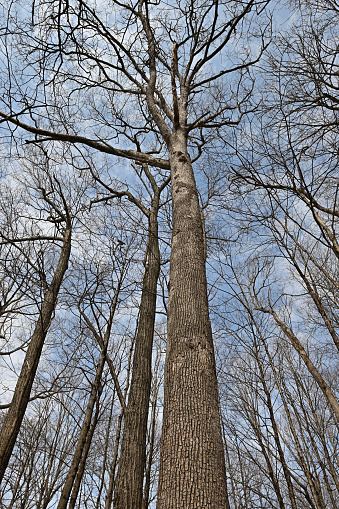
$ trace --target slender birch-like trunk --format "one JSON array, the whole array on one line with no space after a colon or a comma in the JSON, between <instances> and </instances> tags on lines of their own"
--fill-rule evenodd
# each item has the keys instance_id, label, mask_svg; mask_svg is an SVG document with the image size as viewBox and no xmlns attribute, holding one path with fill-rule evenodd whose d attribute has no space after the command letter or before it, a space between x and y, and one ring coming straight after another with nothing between
<instances>
[{"instance_id":1,"label":"slender birch-like trunk","mask_svg":"<svg viewBox=\"0 0 339 509\"><path fill-rule=\"evenodd\" d=\"M99 385L101 380L103 369L105 364L106 350L103 350L101 354L95 377L86 410L75 452L72 461L71 465L66 478L57 508L58 509L66 509L76 477L77 476L82 459L86 460L87 455L92 437L90 430L95 403L97 402Z\"/></svg>"},{"instance_id":2,"label":"slender birch-like trunk","mask_svg":"<svg viewBox=\"0 0 339 509\"><path fill-rule=\"evenodd\" d=\"M74 509L76 504L83 476L85 471L86 463L94 432L99 418L100 404L101 388L99 383L99 387L97 391L95 405L95 412L89 429L87 435L83 449L81 458L76 476L74 480L74 483L71 495L69 501L68 509Z\"/></svg>"},{"instance_id":3,"label":"slender birch-like trunk","mask_svg":"<svg viewBox=\"0 0 339 509\"><path fill-rule=\"evenodd\" d=\"M71 496L69 507L74 507L80 486L80 484L93 434L94 428L91 429L92 417L95 404L99 404L98 399L100 396L100 387L102 375L107 358L107 353L115 312L117 308L119 295L124 276L125 271L126 255L110 311L107 325L103 340L101 344L101 353L86 410L76 448L63 488L57 508L58 509L66 509L68 502ZM100 343L100 336L95 330L85 313L81 313L93 334L99 337L99 345ZM75 485L72 496L71 494L74 483Z\"/></svg>"}]
</instances>

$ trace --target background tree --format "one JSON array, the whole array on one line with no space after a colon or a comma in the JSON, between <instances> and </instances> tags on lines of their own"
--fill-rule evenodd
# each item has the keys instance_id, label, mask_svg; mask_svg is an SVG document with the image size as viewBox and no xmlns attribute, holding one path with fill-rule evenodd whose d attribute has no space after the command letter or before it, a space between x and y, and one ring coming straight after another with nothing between
<instances>
[{"instance_id":1,"label":"background tree","mask_svg":"<svg viewBox=\"0 0 339 509\"><path fill-rule=\"evenodd\" d=\"M24 232L19 232L14 236L9 236L5 230L0 233L4 243L14 246L18 245L19 253L23 251L21 246L27 243L34 242L53 241L61 244L60 252L52 278L49 281L41 262L42 249L38 254L38 274L43 283L41 300L35 311L38 316L34 331L28 342L28 347L10 406L2 425L0 436L1 441L0 458L0 479L2 479L13 449L30 396L31 391L45 339L56 305L61 284L67 269L71 250L72 217L68 203L61 188L58 178L46 171L47 163L43 162L42 174L37 173L32 177L42 203L37 206L38 210L46 212L44 218L38 217L28 226L34 230L29 236L25 235L25 225L23 225ZM51 233L45 236L41 226L43 222L52 224L53 228ZM28 253L23 253L30 265L34 267L33 261L29 257Z\"/></svg>"},{"instance_id":2,"label":"background tree","mask_svg":"<svg viewBox=\"0 0 339 509\"><path fill-rule=\"evenodd\" d=\"M228 308L234 306L233 319L226 319L225 308L216 309L233 341L227 350L229 362L235 362L235 370L227 385L237 389L226 392L225 408L244 408L226 417L225 436L229 443L227 447L232 502L246 505L253 499L260 506L265 499L280 505L293 505L292 490L298 507L336 507L338 494L333 459L337 457L337 447L329 436L338 434L337 333L337 213L337 156L334 149L337 137L335 100L337 49L333 43L336 30L335 13L326 12L324 3L318 11L305 9L286 35L278 38L264 67L263 109L261 116L246 126L234 145L238 160L229 165L229 192L225 191L218 204L227 214L228 222L223 235L230 240L225 245L219 228L221 253L218 271ZM330 430L328 438L315 439L325 420ZM247 441L248 435L258 443L254 448ZM239 368L246 373L246 378L239 375ZM273 405L269 404L265 384L269 394ZM233 470L232 459L240 471ZM276 472L283 473L285 478L278 477ZM267 488L259 490L260 483ZM309 440L313 447L306 447Z\"/></svg>"}]
</instances>

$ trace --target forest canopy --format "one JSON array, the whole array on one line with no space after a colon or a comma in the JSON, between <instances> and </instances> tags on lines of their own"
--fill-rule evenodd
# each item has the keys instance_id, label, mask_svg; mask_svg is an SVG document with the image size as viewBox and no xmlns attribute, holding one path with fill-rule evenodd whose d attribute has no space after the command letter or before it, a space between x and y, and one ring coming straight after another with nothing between
<instances>
[{"instance_id":1,"label":"forest canopy","mask_svg":"<svg viewBox=\"0 0 339 509\"><path fill-rule=\"evenodd\" d=\"M338 221L339 4L334 0L292 2L213 0L157 1L139 0L14 0L0 3L0 129L1 133L0 196L0 505L5 508L226 509L336 509L339 505L339 398L338 375L339 334Z\"/></svg>"}]
</instances>

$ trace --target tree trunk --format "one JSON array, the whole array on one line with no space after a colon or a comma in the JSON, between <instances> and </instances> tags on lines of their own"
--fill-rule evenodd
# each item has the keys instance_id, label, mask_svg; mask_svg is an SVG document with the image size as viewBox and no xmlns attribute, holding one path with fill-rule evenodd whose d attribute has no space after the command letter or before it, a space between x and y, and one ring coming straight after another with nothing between
<instances>
[{"instance_id":1,"label":"tree trunk","mask_svg":"<svg viewBox=\"0 0 339 509\"><path fill-rule=\"evenodd\" d=\"M168 332L164 382L164 410L157 509L225 509L227 505L226 472L219 412L219 404L216 371L211 326L209 319L203 231L197 190L191 160L187 150L187 135L180 126L173 134L169 146L172 185L173 219L172 245L170 267L170 289L168 309Z\"/></svg>"},{"instance_id":2,"label":"tree trunk","mask_svg":"<svg viewBox=\"0 0 339 509\"><path fill-rule=\"evenodd\" d=\"M320 373L316 367L312 362L309 357L307 353L298 339L293 332L278 316L276 312L271 308L268 312L272 315L276 322L287 337L291 342L293 346L300 356L304 362L308 370L318 385L322 392L330 408L333 412L333 413L339 423L339 404L329 385L325 381Z\"/></svg>"},{"instance_id":3,"label":"tree trunk","mask_svg":"<svg viewBox=\"0 0 339 509\"><path fill-rule=\"evenodd\" d=\"M102 390L99 383L99 385L96 396L96 408L92 423L87 435L83 449L81 459L79 464L78 469L74 482L73 488L70 499L68 509L74 509L76 504L81 484L82 479L85 471L86 462L91 444L93 436L96 426L98 422L100 406L100 398Z\"/></svg>"},{"instance_id":4,"label":"tree trunk","mask_svg":"<svg viewBox=\"0 0 339 509\"><path fill-rule=\"evenodd\" d=\"M274 438L285 478L287 484L291 507L293 509L297 509L293 486L291 476L290 470L287 464L281 443L279 433L278 426L276 421L270 392L267 386L265 378L265 374L257 350L256 351L256 358L257 362L260 372L260 377L263 388L266 398L266 405L268 409Z\"/></svg>"},{"instance_id":5,"label":"tree trunk","mask_svg":"<svg viewBox=\"0 0 339 509\"><path fill-rule=\"evenodd\" d=\"M81 461L85 451L87 455L90 443L89 442L92 437L90 433L90 429L94 406L97 400L97 396L104 366L105 364L105 359L106 349L102 351L96 373L95 379L93 383L85 414L76 448L69 471L67 475L57 508L58 509L66 509L75 479L78 472Z\"/></svg>"},{"instance_id":6,"label":"tree trunk","mask_svg":"<svg viewBox=\"0 0 339 509\"><path fill-rule=\"evenodd\" d=\"M111 308L105 333L101 346L101 353L87 406L85 416L81 428L79 437L74 455L65 482L60 498L57 509L66 509L76 477L79 473L78 479L80 483L90 445L94 429L92 434L90 429L94 407L100 396L100 387L102 375L106 361L109 341L114 317L118 302L118 298L123 280L126 257L125 259ZM82 314L94 336L99 335L95 330L84 312ZM75 500L70 503L70 508L76 501L78 486L74 491ZM81 465L82 473L78 471ZM82 460L84 460L82 466L81 464ZM93 422L92 426L96 426Z\"/></svg>"},{"instance_id":7,"label":"tree trunk","mask_svg":"<svg viewBox=\"0 0 339 509\"><path fill-rule=\"evenodd\" d=\"M300 443L288 404L286 399L287 391L286 386L284 389L282 386L272 358L267 346L266 341L261 337L260 337L265 349L274 377L284 408L292 435L293 435L294 440L300 465L305 475L315 502L318 509L321 507L318 499L317 494L312 478L312 476L307 466L302 449L301 443ZM305 497L308 502L314 504L308 497L308 493L305 489Z\"/></svg>"},{"instance_id":8,"label":"tree trunk","mask_svg":"<svg viewBox=\"0 0 339 509\"><path fill-rule=\"evenodd\" d=\"M145 484L144 488L142 505L141 509L148 509L149 505L149 499L151 483L151 472L153 456L155 435L156 417L156 412L158 392L158 388L154 388L153 395L152 407L151 418L151 426L150 437L149 452L147 460L147 464L145 474Z\"/></svg>"},{"instance_id":9,"label":"tree trunk","mask_svg":"<svg viewBox=\"0 0 339 509\"><path fill-rule=\"evenodd\" d=\"M115 473L118 460L118 456L120 440L123 418L125 411L123 407L119 416L115 434L115 443L114 448L113 459L111 465L109 477L109 484L106 496L105 503L105 509L110 509L112 504L114 487ZM135 334L132 341L130 348L128 359L126 378L126 385L124 391L124 401L126 401L128 391L129 387L130 375L132 360L132 355L134 348L136 334Z\"/></svg>"},{"instance_id":10,"label":"tree trunk","mask_svg":"<svg viewBox=\"0 0 339 509\"><path fill-rule=\"evenodd\" d=\"M149 229L145 267L139 316L139 325L136 339L131 383L125 415L123 436L114 493L114 509L140 509L142 505L143 493L143 483L146 460L146 438L151 382L151 372L152 352L156 307L157 285L160 269L160 256L158 238L158 214L160 193L158 189L153 196L149 221Z\"/></svg>"},{"instance_id":11,"label":"tree trunk","mask_svg":"<svg viewBox=\"0 0 339 509\"><path fill-rule=\"evenodd\" d=\"M55 273L51 283L45 294L41 309L39 318L32 336L17 383L15 389L13 399L3 424L0 434L0 482L2 480L15 444L26 409L29 401L31 389L33 384L44 343L56 305L59 291L63 278L67 269L71 248L71 225L67 224L63 244Z\"/></svg>"}]
</instances>

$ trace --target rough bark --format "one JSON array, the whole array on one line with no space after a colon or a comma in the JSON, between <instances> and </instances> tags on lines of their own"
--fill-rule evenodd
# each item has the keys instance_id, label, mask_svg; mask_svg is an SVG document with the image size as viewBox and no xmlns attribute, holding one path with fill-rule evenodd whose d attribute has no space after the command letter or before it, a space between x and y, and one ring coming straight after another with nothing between
<instances>
[{"instance_id":1,"label":"rough bark","mask_svg":"<svg viewBox=\"0 0 339 509\"><path fill-rule=\"evenodd\" d=\"M152 202L149 218L149 229L146 258L139 315L139 324L134 353L131 384L125 415L124 429L114 494L114 509L140 509L142 505L143 493L143 483L146 461L146 438L151 382L151 366L155 316L156 310L157 285L160 269L160 256L158 238L158 225L157 216L159 208L159 190L156 190Z\"/></svg>"},{"instance_id":2,"label":"rough bark","mask_svg":"<svg viewBox=\"0 0 339 509\"><path fill-rule=\"evenodd\" d=\"M169 150L172 186L173 218L172 247L170 265L170 289L168 309L168 332L164 382L164 409L157 509L164 509L225 509L227 502L225 463L219 413L219 406L216 371L211 326L209 318L203 232L198 196L191 160L187 150L187 137L183 128L179 128L172 135Z\"/></svg>"},{"instance_id":3,"label":"rough bark","mask_svg":"<svg viewBox=\"0 0 339 509\"><path fill-rule=\"evenodd\" d=\"M67 269L71 248L71 227L70 220L66 227L65 231L63 244L55 273L51 283L45 293L39 317L29 345L19 377L15 389L13 399L3 424L0 434L0 482L2 480L15 444L20 428L29 400L31 390L36 373L45 339L55 310L58 295L63 278Z\"/></svg>"}]
</instances>

